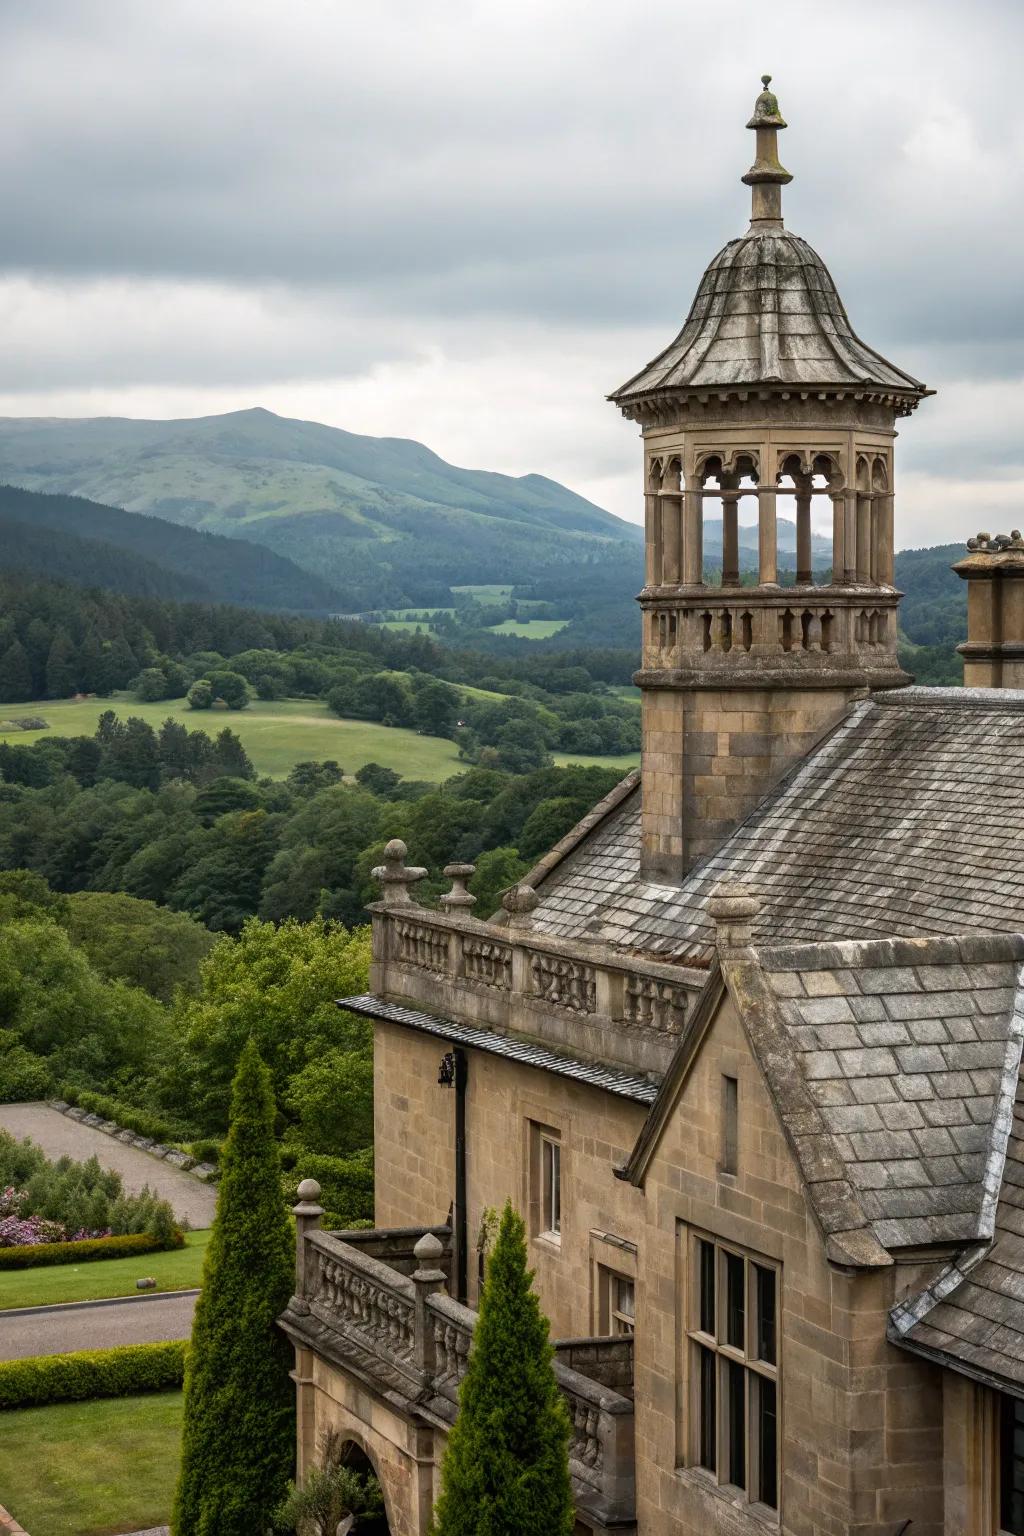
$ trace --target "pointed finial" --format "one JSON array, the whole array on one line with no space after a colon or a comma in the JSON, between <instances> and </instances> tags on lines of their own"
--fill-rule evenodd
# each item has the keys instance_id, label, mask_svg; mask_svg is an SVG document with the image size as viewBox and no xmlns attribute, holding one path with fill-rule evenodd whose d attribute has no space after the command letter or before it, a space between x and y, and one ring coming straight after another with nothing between
<instances>
[{"instance_id":1,"label":"pointed finial","mask_svg":"<svg viewBox=\"0 0 1024 1536\"><path fill-rule=\"evenodd\" d=\"M780 111L777 97L769 88L772 77L766 74L761 76L763 90L754 103L754 111L746 127L757 131L755 162L741 180L752 187L751 230L767 232L782 230L781 187L793 179L781 164L778 157L777 131L788 126Z\"/></svg>"}]
</instances>

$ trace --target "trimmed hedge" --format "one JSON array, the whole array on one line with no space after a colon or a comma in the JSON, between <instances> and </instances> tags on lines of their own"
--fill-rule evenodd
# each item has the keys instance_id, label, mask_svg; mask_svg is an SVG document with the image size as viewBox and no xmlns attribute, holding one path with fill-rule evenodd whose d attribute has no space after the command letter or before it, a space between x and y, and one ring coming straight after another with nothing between
<instances>
[{"instance_id":1,"label":"trimmed hedge","mask_svg":"<svg viewBox=\"0 0 1024 1536\"><path fill-rule=\"evenodd\" d=\"M109 1349L43 1356L0 1362L0 1410L101 1397L112 1397L174 1389L183 1384L186 1341L121 1346Z\"/></svg>"},{"instance_id":2,"label":"trimmed hedge","mask_svg":"<svg viewBox=\"0 0 1024 1536\"><path fill-rule=\"evenodd\" d=\"M117 1099L79 1088L71 1084L63 1084L60 1091L64 1100L106 1120L115 1122L121 1127L137 1135L150 1138L161 1143L175 1143L182 1138L183 1128L180 1124L170 1121L148 1111L138 1109Z\"/></svg>"},{"instance_id":3,"label":"trimmed hedge","mask_svg":"<svg viewBox=\"0 0 1024 1536\"><path fill-rule=\"evenodd\" d=\"M16 1245L0 1249L0 1270L15 1270L88 1261L132 1257L184 1246L185 1240L183 1233L176 1227L174 1242L170 1245L147 1233L119 1235L82 1241Z\"/></svg>"}]
</instances>

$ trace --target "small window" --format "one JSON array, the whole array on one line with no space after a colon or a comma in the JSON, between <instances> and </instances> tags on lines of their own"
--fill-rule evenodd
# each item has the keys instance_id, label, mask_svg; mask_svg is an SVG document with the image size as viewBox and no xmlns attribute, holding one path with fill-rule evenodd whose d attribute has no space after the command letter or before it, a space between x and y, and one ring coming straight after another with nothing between
<instances>
[{"instance_id":1,"label":"small window","mask_svg":"<svg viewBox=\"0 0 1024 1536\"><path fill-rule=\"evenodd\" d=\"M541 1140L542 1168L542 1230L545 1235L559 1237L561 1232L561 1146L559 1141L542 1133Z\"/></svg>"},{"instance_id":2,"label":"small window","mask_svg":"<svg viewBox=\"0 0 1024 1536\"><path fill-rule=\"evenodd\" d=\"M722 1083L722 1144L720 1172L727 1174L736 1174L738 1166L738 1146L739 1124L738 1097L738 1081L735 1077L723 1076Z\"/></svg>"},{"instance_id":3,"label":"small window","mask_svg":"<svg viewBox=\"0 0 1024 1536\"><path fill-rule=\"evenodd\" d=\"M707 1237L696 1236L693 1243L689 1334L691 1341L692 1430L691 1461L713 1474L718 1482L742 1490L751 1502L778 1509L778 1348L779 1273L776 1266ZM1024 1448L1024 1417L1021 1419L1021 1443Z\"/></svg>"},{"instance_id":4,"label":"small window","mask_svg":"<svg viewBox=\"0 0 1024 1536\"><path fill-rule=\"evenodd\" d=\"M631 1278L603 1265L598 1265L599 1301L599 1323L602 1334L614 1336L632 1336L635 1331L635 1281Z\"/></svg>"},{"instance_id":5,"label":"small window","mask_svg":"<svg viewBox=\"0 0 1024 1536\"><path fill-rule=\"evenodd\" d=\"M1021 1536L1024 1531L1024 1401L1004 1395L1000 1400L1001 1418L1000 1449L1000 1529L1012 1536Z\"/></svg>"},{"instance_id":6,"label":"small window","mask_svg":"<svg viewBox=\"0 0 1024 1536\"><path fill-rule=\"evenodd\" d=\"M557 1129L532 1122L528 1122L530 1231L533 1237L545 1237L551 1241L560 1241L562 1220L561 1139Z\"/></svg>"}]
</instances>

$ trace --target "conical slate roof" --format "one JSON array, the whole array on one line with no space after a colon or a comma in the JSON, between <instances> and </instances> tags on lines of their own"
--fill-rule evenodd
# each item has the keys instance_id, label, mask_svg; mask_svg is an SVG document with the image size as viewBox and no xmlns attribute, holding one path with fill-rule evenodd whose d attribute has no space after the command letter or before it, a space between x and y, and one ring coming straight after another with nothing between
<instances>
[{"instance_id":1,"label":"conical slate roof","mask_svg":"<svg viewBox=\"0 0 1024 1536\"><path fill-rule=\"evenodd\" d=\"M826 264L804 240L784 229L781 213L781 186L791 178L778 162L775 141L778 129L784 126L775 97L765 90L748 127L759 129L758 159L743 179L753 187L754 205L750 231L726 245L707 267L683 330L662 353L609 397L627 413L647 397L675 392L775 386L817 391L847 388L898 397L903 410L909 409L928 391L921 382L889 362L856 336Z\"/></svg>"},{"instance_id":2,"label":"conical slate roof","mask_svg":"<svg viewBox=\"0 0 1024 1536\"><path fill-rule=\"evenodd\" d=\"M609 398L620 404L653 391L784 384L805 388L844 385L920 395L926 387L863 343L855 334L826 265L802 238L783 230L750 233L729 242L707 267L683 330L663 352Z\"/></svg>"}]
</instances>

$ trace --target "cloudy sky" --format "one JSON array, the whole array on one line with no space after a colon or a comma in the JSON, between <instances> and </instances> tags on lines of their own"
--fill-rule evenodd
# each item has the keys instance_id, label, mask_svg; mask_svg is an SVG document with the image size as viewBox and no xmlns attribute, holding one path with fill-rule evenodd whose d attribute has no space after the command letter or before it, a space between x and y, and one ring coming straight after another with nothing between
<instances>
[{"instance_id":1,"label":"cloudy sky","mask_svg":"<svg viewBox=\"0 0 1024 1536\"><path fill-rule=\"evenodd\" d=\"M415 436L460 465L552 475L625 517L641 516L637 434L602 399L677 332L707 260L747 224L749 195L738 179L753 157L745 128L762 71L771 71L788 124L781 156L796 178L784 195L786 222L824 254L861 337L940 391L902 426L897 519L901 545L930 543L1024 521L1024 303L1022 297L1024 5L1012 0L590 0L187 0L40 0L0 6L0 414L191 416L256 405L373 434Z\"/></svg>"}]
</instances>

